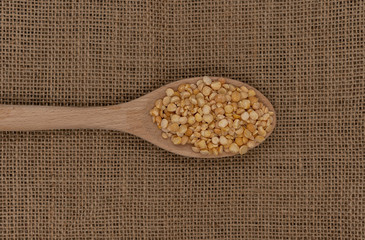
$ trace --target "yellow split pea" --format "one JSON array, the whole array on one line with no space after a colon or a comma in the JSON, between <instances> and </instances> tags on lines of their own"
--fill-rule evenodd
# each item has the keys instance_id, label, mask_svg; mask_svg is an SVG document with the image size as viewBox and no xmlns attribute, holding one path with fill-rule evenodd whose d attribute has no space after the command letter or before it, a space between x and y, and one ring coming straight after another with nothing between
<instances>
[{"instance_id":1,"label":"yellow split pea","mask_svg":"<svg viewBox=\"0 0 365 240\"><path fill-rule=\"evenodd\" d=\"M256 96L256 92L243 86L239 87L226 83L225 79L221 78L215 81L208 77L204 77L195 84L181 84L176 91L170 87L166 91L166 96L161 99L156 100L154 108L150 112L153 121L162 131L162 137L165 139L170 139L174 144L179 145L191 144L193 152L198 152L205 155L209 154L218 155L224 152L245 154L249 150L265 140L265 136L272 130L273 112L269 112L268 108L262 104Z\"/></svg>"}]
</instances>

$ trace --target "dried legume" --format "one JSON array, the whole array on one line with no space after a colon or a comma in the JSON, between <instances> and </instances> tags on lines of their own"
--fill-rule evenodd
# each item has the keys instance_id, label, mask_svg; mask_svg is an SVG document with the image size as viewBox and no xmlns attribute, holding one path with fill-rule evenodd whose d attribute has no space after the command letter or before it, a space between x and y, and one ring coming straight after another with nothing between
<instances>
[{"instance_id":1,"label":"dried legume","mask_svg":"<svg viewBox=\"0 0 365 240\"><path fill-rule=\"evenodd\" d=\"M156 100L153 108L150 112L153 121L162 131L162 138L171 140L176 145L192 144L192 150L205 155L210 154L218 155L224 152L245 154L249 150L265 140L265 136L273 129L272 123L274 113L269 111L267 107L262 104L256 96L256 92L252 89L248 89L244 86L239 87L228 84L223 77L215 81L208 77L204 77L195 84L181 84L176 91L170 87L165 91L166 96L161 99Z\"/></svg>"}]
</instances>

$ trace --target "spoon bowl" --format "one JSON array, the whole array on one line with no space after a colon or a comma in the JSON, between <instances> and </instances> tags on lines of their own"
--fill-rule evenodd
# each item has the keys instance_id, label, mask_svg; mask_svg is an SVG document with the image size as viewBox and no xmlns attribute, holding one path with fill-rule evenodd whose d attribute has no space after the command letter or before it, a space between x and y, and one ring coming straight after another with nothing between
<instances>
[{"instance_id":1,"label":"spoon bowl","mask_svg":"<svg viewBox=\"0 0 365 240\"><path fill-rule=\"evenodd\" d=\"M203 77L197 77L176 81L161 87L139 98L126 103L111 106L99 107L64 107L42 106L30 106L0 105L0 131L22 131L43 130L66 129L101 129L123 131L135 135L152 143L170 152L188 157L203 158L215 158L226 157L236 155L231 153L224 153L217 156L213 155L204 155L200 153L193 152L190 144L184 145L175 145L168 139L163 139L161 135L161 131L153 121L149 113L154 106L156 100L164 97L167 88L177 89L180 84L195 83ZM272 130L265 135L265 139L270 136L276 125L276 114L272 105L266 97L256 89L246 84L236 80L225 78L226 82L236 86L244 86L255 91L258 98L271 112L274 112L272 126ZM217 80L219 77L211 77L212 80Z\"/></svg>"}]
</instances>

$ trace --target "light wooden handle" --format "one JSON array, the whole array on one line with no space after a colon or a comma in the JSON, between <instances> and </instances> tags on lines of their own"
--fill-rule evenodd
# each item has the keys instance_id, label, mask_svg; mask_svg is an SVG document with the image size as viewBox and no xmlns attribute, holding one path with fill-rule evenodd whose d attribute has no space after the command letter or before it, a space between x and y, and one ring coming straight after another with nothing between
<instances>
[{"instance_id":1,"label":"light wooden handle","mask_svg":"<svg viewBox=\"0 0 365 240\"><path fill-rule=\"evenodd\" d=\"M41 106L27 106L5 105L0 105L0 131L17 131L40 130L65 129L92 128L100 128L109 129L110 121L111 119L115 118L116 111L117 109L110 107L63 107Z\"/></svg>"}]
</instances>

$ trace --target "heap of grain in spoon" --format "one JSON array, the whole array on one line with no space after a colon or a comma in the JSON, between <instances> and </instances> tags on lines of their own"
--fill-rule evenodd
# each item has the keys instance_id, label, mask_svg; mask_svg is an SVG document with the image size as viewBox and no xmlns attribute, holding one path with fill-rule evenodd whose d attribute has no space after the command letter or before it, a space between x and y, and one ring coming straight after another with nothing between
<instances>
[{"instance_id":1,"label":"heap of grain in spoon","mask_svg":"<svg viewBox=\"0 0 365 240\"><path fill-rule=\"evenodd\" d=\"M226 83L225 79L221 78L216 81L212 81L210 77L205 77L194 84L181 84L176 90L169 88L166 91L166 96L162 99L156 100L154 108L150 112L153 122L157 124L158 128L162 130L162 138L169 139L176 145L182 145L191 144L193 152L199 152L206 155L211 154L218 155L224 152L245 154L249 150L265 140L265 136L273 129L273 113L259 101L253 89L248 89L244 86L239 87Z\"/></svg>"}]
</instances>

